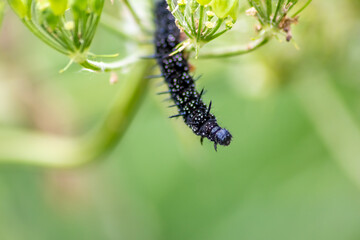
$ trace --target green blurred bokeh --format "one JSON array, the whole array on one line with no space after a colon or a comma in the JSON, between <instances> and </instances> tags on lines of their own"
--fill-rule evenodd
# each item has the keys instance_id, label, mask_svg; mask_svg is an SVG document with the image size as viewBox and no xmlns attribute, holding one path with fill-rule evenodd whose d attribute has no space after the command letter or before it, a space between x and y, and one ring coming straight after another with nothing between
<instances>
[{"instance_id":1,"label":"green blurred bokeh","mask_svg":"<svg viewBox=\"0 0 360 240\"><path fill-rule=\"evenodd\" d=\"M206 142L203 147L181 120L170 120L166 117L172 114L160 97L155 95L157 81L153 82L139 111L124 137L113 152L102 161L75 169L61 170L15 165L0 165L0 240L97 239L151 240L262 240L266 239L287 240L356 240L360 238L360 2L352 0L317 0L301 15L300 22L293 30L299 51L291 44L273 41L256 52L244 56L223 60L195 60L196 73L204 73L197 88L207 87L206 101L213 100L214 111L220 122L232 132L234 140L231 146L214 151L212 144ZM87 130L103 115L121 85L108 85L109 75L83 72L75 65L61 75L57 72L66 65L67 59L44 45L28 32L10 10L5 16L0 37L0 128L23 126L61 133L81 133ZM93 51L108 54L119 52L124 56L131 46L100 28L95 39ZM253 27L245 17L237 23L245 33ZM238 43L249 38L241 33L228 40ZM126 74L119 75L119 83Z\"/></svg>"}]
</instances>

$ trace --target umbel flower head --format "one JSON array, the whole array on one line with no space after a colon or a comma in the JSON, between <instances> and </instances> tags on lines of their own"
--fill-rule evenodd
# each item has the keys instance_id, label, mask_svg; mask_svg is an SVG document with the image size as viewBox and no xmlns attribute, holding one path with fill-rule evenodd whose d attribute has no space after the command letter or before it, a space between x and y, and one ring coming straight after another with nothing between
<instances>
[{"instance_id":1,"label":"umbel flower head","mask_svg":"<svg viewBox=\"0 0 360 240\"><path fill-rule=\"evenodd\" d=\"M286 40L288 41L292 40L291 25L298 23L299 14L313 1L311 0L307 0L303 6L292 14L292 11L297 4L303 1L295 0L265 0L267 1L259 0L248 0L251 8L246 11L247 15L253 16L257 18L260 24L257 28L257 30L264 34L273 35L281 34L285 33Z\"/></svg>"},{"instance_id":2,"label":"umbel flower head","mask_svg":"<svg viewBox=\"0 0 360 240\"><path fill-rule=\"evenodd\" d=\"M175 18L180 29L190 38L179 47L179 51L189 46L193 47L198 53L199 48L205 44L215 39L231 29L234 23L236 22L239 11L239 0L167 0L169 7Z\"/></svg>"},{"instance_id":3,"label":"umbel flower head","mask_svg":"<svg viewBox=\"0 0 360 240\"><path fill-rule=\"evenodd\" d=\"M70 57L73 61L81 64L86 62L87 55L98 25L105 0L24 0L23 0L8 0L10 6L26 26L39 38L51 47L60 52Z\"/></svg>"},{"instance_id":4,"label":"umbel flower head","mask_svg":"<svg viewBox=\"0 0 360 240\"><path fill-rule=\"evenodd\" d=\"M239 14L241 14L239 7L240 3L244 3L248 2L250 8L245 14L256 17L260 25L256 28L259 32L261 37L268 39L279 34L285 34L287 42L292 39L291 29L291 25L298 23L298 14L304 10L309 5L312 0L307 0L305 4L293 14L289 15L296 4L304 1L294 0L250 0L246 1L234 0L167 0L168 5L176 20L179 27L189 38L179 46L178 51L180 51L187 47L195 49L197 57L200 47L224 34L231 29L237 20Z\"/></svg>"}]
</instances>

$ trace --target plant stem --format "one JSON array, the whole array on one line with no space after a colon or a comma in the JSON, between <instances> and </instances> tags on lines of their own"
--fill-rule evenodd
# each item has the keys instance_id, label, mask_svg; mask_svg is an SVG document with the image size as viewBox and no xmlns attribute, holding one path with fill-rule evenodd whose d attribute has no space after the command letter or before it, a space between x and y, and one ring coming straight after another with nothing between
<instances>
[{"instance_id":1,"label":"plant stem","mask_svg":"<svg viewBox=\"0 0 360 240\"><path fill-rule=\"evenodd\" d=\"M272 0L266 0L267 17L268 17L269 22L271 21L272 7Z\"/></svg>"},{"instance_id":2,"label":"plant stem","mask_svg":"<svg viewBox=\"0 0 360 240\"><path fill-rule=\"evenodd\" d=\"M120 70L140 60L138 55L133 55L126 58L113 62L109 62L109 63L94 61L87 59L83 62L78 63L85 68L85 69L97 72L110 72Z\"/></svg>"},{"instance_id":3,"label":"plant stem","mask_svg":"<svg viewBox=\"0 0 360 240\"><path fill-rule=\"evenodd\" d=\"M261 1L257 2L253 0L249 0L248 3L249 1L250 6L254 7L256 10L258 14L259 20L262 24L266 23L263 21L268 19L268 18L264 11L263 10L262 4L259 2Z\"/></svg>"},{"instance_id":4,"label":"plant stem","mask_svg":"<svg viewBox=\"0 0 360 240\"><path fill-rule=\"evenodd\" d=\"M134 115L140 104L140 102L148 85L149 80L145 78L149 74L155 62L151 60L142 60L132 68L131 74L119 93L113 104L110 111L104 120L96 129L95 134L90 134L90 137L85 139L84 144L87 150L88 159L96 159L105 154L115 146L122 137L131 122Z\"/></svg>"},{"instance_id":5,"label":"plant stem","mask_svg":"<svg viewBox=\"0 0 360 240\"><path fill-rule=\"evenodd\" d=\"M59 52L65 55L69 55L71 53L68 51L60 45L55 41L49 37L45 34L44 34L42 30L38 28L35 24L27 20L23 19L23 22L26 27L36 36L45 43L49 46L53 48Z\"/></svg>"},{"instance_id":6,"label":"plant stem","mask_svg":"<svg viewBox=\"0 0 360 240\"><path fill-rule=\"evenodd\" d=\"M263 38L256 40L252 42L247 45L235 46L233 46L229 48L222 48L216 49L209 51L204 51L200 54L200 58L207 59L211 58L215 58L232 57L249 53L259 48L269 42L270 38L271 37L263 37Z\"/></svg>"},{"instance_id":7,"label":"plant stem","mask_svg":"<svg viewBox=\"0 0 360 240\"><path fill-rule=\"evenodd\" d=\"M277 22L277 17L282 6L284 0L279 0L274 14L273 22Z\"/></svg>"},{"instance_id":8,"label":"plant stem","mask_svg":"<svg viewBox=\"0 0 360 240\"><path fill-rule=\"evenodd\" d=\"M228 29L224 29L224 30L211 36L211 37L206 38L206 41L210 42L211 41L219 37L228 31Z\"/></svg>"},{"instance_id":9,"label":"plant stem","mask_svg":"<svg viewBox=\"0 0 360 240\"><path fill-rule=\"evenodd\" d=\"M216 26L212 29L211 29L210 33L205 36L204 39L206 41L210 41L207 39L211 39L211 38L219 29L224 21L224 19L218 19L216 23Z\"/></svg>"},{"instance_id":10,"label":"plant stem","mask_svg":"<svg viewBox=\"0 0 360 240\"><path fill-rule=\"evenodd\" d=\"M195 12L194 11L191 15L191 26L190 26L192 30L194 36L196 36L197 31L196 30L196 24L194 14L195 16Z\"/></svg>"},{"instance_id":11,"label":"plant stem","mask_svg":"<svg viewBox=\"0 0 360 240\"><path fill-rule=\"evenodd\" d=\"M199 41L201 37L202 27L204 15L204 9L205 9L203 5L200 5L200 15L198 28L197 37L197 41Z\"/></svg>"},{"instance_id":12,"label":"plant stem","mask_svg":"<svg viewBox=\"0 0 360 240\"><path fill-rule=\"evenodd\" d=\"M295 13L292 15L292 19L293 18L300 14L304 9L308 7L308 6L312 1L313 0L308 0L306 4Z\"/></svg>"},{"instance_id":13,"label":"plant stem","mask_svg":"<svg viewBox=\"0 0 360 240\"><path fill-rule=\"evenodd\" d=\"M100 159L117 144L124 134L136 112L146 89L148 81L146 77L154 63L153 61L143 60L133 67L120 90L109 112L101 123L87 134L78 138L72 137L56 136L51 134L22 130L10 130L8 129L0 131L0 163L35 165L44 167L61 168L68 168L75 167L93 162Z\"/></svg>"}]
</instances>

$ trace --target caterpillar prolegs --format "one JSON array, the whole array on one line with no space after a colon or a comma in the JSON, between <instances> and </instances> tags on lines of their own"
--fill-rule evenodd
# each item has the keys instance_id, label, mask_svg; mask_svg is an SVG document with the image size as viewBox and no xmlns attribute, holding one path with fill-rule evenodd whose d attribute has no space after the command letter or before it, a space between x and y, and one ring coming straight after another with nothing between
<instances>
[{"instance_id":1,"label":"caterpillar prolegs","mask_svg":"<svg viewBox=\"0 0 360 240\"><path fill-rule=\"evenodd\" d=\"M169 89L169 93L171 97L178 109L179 114L171 117L182 117L184 121L192 130L195 134L201 137L201 143L205 137L214 143L215 151L218 145L228 146L231 142L232 136L229 131L219 126L214 115L210 113L211 107L211 101L208 107L202 100L203 90L199 93L195 88L195 81L189 73L189 65L186 58L182 52L171 55L181 41L180 31L176 25L174 17L167 8L168 6L165 0L161 0L156 4L155 15L156 22L155 43L156 58Z\"/></svg>"}]
</instances>

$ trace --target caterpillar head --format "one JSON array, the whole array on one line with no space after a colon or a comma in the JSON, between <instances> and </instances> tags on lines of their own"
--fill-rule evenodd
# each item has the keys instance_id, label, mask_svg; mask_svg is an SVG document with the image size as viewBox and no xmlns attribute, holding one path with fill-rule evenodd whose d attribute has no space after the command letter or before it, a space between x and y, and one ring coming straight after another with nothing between
<instances>
[{"instance_id":1,"label":"caterpillar head","mask_svg":"<svg viewBox=\"0 0 360 240\"><path fill-rule=\"evenodd\" d=\"M217 146L218 144L223 146L227 146L231 143L232 137L232 136L229 131L223 128L221 129L215 133L214 140L214 147L217 152Z\"/></svg>"},{"instance_id":2,"label":"caterpillar head","mask_svg":"<svg viewBox=\"0 0 360 240\"><path fill-rule=\"evenodd\" d=\"M217 131L215 135L215 141L216 143L224 146L228 146L231 142L232 136L229 131L225 129L220 129L222 130Z\"/></svg>"}]
</instances>

